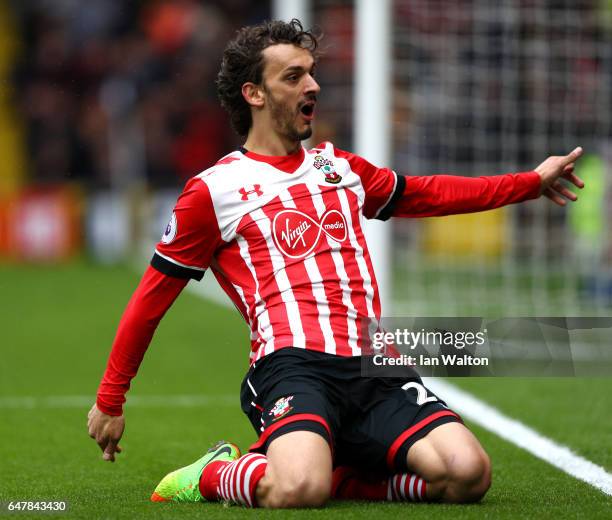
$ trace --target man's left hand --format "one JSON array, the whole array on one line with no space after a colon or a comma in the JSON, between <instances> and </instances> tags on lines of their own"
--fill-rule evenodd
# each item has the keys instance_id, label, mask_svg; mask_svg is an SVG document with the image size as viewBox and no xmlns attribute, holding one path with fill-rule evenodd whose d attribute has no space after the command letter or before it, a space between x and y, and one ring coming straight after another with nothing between
<instances>
[{"instance_id":1,"label":"man's left hand","mask_svg":"<svg viewBox=\"0 0 612 520\"><path fill-rule=\"evenodd\" d=\"M566 199L572 201L576 201L577 197L560 179L562 178L568 181L580 189L584 188L584 183L579 177L574 174L574 170L575 162L579 159L583 152L582 147L577 147L572 152L565 156L553 156L549 157L534 170L540 175L541 181L541 190L540 195L543 195L562 207L566 205Z\"/></svg>"}]
</instances>

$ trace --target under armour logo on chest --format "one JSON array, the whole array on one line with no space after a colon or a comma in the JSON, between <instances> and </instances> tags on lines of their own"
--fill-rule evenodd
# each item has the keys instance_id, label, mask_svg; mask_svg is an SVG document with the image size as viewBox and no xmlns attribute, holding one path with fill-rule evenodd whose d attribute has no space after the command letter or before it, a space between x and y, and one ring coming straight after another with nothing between
<instances>
[{"instance_id":1,"label":"under armour logo on chest","mask_svg":"<svg viewBox=\"0 0 612 520\"><path fill-rule=\"evenodd\" d=\"M264 194L261 188L261 184L253 184L255 185L240 188L238 191L241 196L241 201L247 201L258 197ZM250 187L252 189L246 189Z\"/></svg>"}]
</instances>

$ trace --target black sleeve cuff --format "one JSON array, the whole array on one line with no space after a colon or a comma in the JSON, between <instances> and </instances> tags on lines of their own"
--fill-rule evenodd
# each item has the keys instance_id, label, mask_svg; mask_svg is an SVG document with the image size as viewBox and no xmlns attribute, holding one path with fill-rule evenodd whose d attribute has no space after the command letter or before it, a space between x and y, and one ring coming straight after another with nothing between
<instances>
[{"instance_id":1,"label":"black sleeve cuff","mask_svg":"<svg viewBox=\"0 0 612 520\"><path fill-rule=\"evenodd\" d=\"M397 175L397 182L393 193L388 203L382 209L375 218L379 220L385 221L389 219L392 215L395 208L396 203L401 197L403 195L406 183L406 178L402 175Z\"/></svg>"},{"instance_id":2,"label":"black sleeve cuff","mask_svg":"<svg viewBox=\"0 0 612 520\"><path fill-rule=\"evenodd\" d=\"M151 261L151 266L163 274L177 278L186 279L194 279L200 281L204 275L204 270L199 270L176 264L155 253Z\"/></svg>"}]
</instances>

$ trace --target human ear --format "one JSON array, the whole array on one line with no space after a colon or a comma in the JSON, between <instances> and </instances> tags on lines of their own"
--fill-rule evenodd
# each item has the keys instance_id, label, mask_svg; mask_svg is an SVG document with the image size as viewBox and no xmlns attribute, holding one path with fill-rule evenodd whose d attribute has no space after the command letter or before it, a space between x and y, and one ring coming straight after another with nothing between
<instances>
[{"instance_id":1,"label":"human ear","mask_svg":"<svg viewBox=\"0 0 612 520\"><path fill-rule=\"evenodd\" d=\"M264 93L262 87L251 82L247 82L242 85L242 94L245 100L249 105L260 108L264 106Z\"/></svg>"}]
</instances>

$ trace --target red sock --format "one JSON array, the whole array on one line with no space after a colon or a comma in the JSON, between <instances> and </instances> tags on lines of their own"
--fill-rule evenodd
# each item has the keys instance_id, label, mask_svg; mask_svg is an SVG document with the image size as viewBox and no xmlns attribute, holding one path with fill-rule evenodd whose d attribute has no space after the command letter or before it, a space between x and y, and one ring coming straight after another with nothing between
<instances>
[{"instance_id":1,"label":"red sock","mask_svg":"<svg viewBox=\"0 0 612 520\"><path fill-rule=\"evenodd\" d=\"M214 501L218 500L218 491L220 476L222 469L230 463L226 461L216 461L206 465L199 480L199 488L200 492L205 499L209 501Z\"/></svg>"},{"instance_id":2,"label":"red sock","mask_svg":"<svg viewBox=\"0 0 612 520\"><path fill-rule=\"evenodd\" d=\"M256 507L255 492L259 480L264 476L268 461L264 455L253 453L249 453L232 462L214 462L205 467L200 479L199 487L203 497L209 500L223 500L250 507Z\"/></svg>"},{"instance_id":3,"label":"red sock","mask_svg":"<svg viewBox=\"0 0 612 520\"><path fill-rule=\"evenodd\" d=\"M332 481L332 498L345 499L379 501L424 501L426 494L426 484L424 480L416 475L406 474L400 474L385 478L377 478L366 475L352 468L344 466L334 469Z\"/></svg>"},{"instance_id":4,"label":"red sock","mask_svg":"<svg viewBox=\"0 0 612 520\"><path fill-rule=\"evenodd\" d=\"M338 499L368 500L373 501L381 501L387 499L388 483L388 479L383 477L378 479L369 477L355 469L347 466L339 466L334 470L332 478L332 497Z\"/></svg>"}]
</instances>

